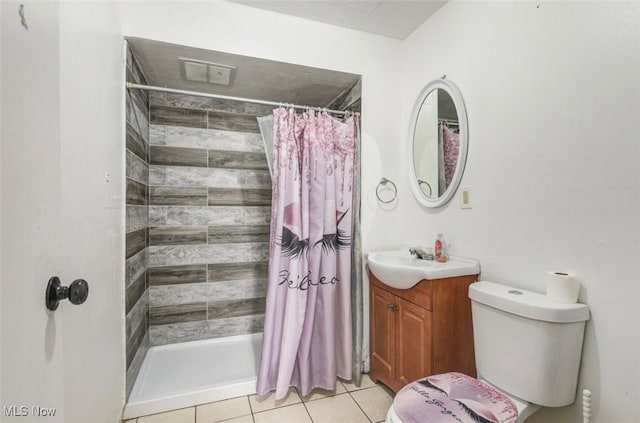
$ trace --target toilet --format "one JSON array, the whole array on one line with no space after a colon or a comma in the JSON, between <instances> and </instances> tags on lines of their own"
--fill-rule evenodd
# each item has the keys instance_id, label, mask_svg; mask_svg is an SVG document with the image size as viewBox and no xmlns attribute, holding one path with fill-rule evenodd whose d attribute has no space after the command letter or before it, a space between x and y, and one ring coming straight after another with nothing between
<instances>
[{"instance_id":1,"label":"toilet","mask_svg":"<svg viewBox=\"0 0 640 423\"><path fill-rule=\"evenodd\" d=\"M542 407L561 407L573 403L575 399L585 325L590 316L588 306L581 304L563 304L553 302L545 295L487 281L480 281L470 285L469 291L472 307L475 355L478 379L454 372L425 377L403 387L396 395L387 415L386 423L473 423L480 422L503 423L521 423Z\"/></svg>"}]
</instances>

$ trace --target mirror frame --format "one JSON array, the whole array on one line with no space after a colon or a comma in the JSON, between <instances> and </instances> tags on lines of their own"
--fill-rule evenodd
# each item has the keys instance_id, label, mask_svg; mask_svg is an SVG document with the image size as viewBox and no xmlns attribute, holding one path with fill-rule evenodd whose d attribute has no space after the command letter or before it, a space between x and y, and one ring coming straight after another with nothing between
<instances>
[{"instance_id":1,"label":"mirror frame","mask_svg":"<svg viewBox=\"0 0 640 423\"><path fill-rule=\"evenodd\" d=\"M441 79L430 81L423 89L416 100L411 117L410 123L409 140L409 178L412 191L417 200L425 207L434 208L440 207L448 203L454 195L457 190L462 179L466 163L468 148L468 123L465 105L462 97L457 87L444 76ZM436 89L441 89L448 93L453 101L458 117L460 141L459 153L455 171L450 184L442 195L434 199L427 197L422 191L417 181L414 160L414 142L416 125L418 116L424 102L428 95Z\"/></svg>"}]
</instances>

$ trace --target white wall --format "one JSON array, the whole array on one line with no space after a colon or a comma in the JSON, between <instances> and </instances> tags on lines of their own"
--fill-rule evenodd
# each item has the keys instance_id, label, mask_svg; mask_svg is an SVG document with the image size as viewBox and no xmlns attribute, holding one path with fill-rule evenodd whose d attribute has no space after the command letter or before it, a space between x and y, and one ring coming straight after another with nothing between
<instances>
[{"instance_id":1,"label":"white wall","mask_svg":"<svg viewBox=\"0 0 640 423\"><path fill-rule=\"evenodd\" d=\"M459 86L466 103L471 134L467 167L461 186L470 186L473 210L460 210L458 194L448 206L435 210L422 209L415 201L400 217L409 224L399 230L416 243L430 243L440 231L451 243L451 254L474 257L481 261L483 278L543 292L545 288L545 271L558 269L577 272L583 285L580 300L590 305L592 318L587 327L579 387L593 390L594 422L640 422L639 398L639 256L640 189L638 137L640 133L640 12L638 3L584 2L449 2L402 43L402 128L408 128L408 117L421 87L444 74ZM556 410L542 410L531 422L581 422L580 404ZM400 185L408 184L404 174Z\"/></svg>"},{"instance_id":2,"label":"white wall","mask_svg":"<svg viewBox=\"0 0 640 423\"><path fill-rule=\"evenodd\" d=\"M3 295L0 310L2 317L2 371L0 378L2 389L2 406L30 406L57 407L57 413L52 422L64 422L64 395L60 388L63 375L63 349L60 330L61 316L47 313L44 304L44 290L49 278L59 271L59 249L57 243L59 231L59 191L55 183L59 178L59 93L57 3L43 2L27 9L30 31L21 27L17 11L19 2L1 2L2 14L2 77L1 82L2 104L2 141L0 159L2 170L1 202L2 216L2 273L1 278ZM2 421L21 420L3 416ZM48 65L48 72L42 72L44 62Z\"/></svg>"},{"instance_id":3,"label":"white wall","mask_svg":"<svg viewBox=\"0 0 640 423\"><path fill-rule=\"evenodd\" d=\"M62 236L61 276L67 284L79 277L88 280L90 291L87 302L79 306L64 304L64 327L65 380L64 389L66 422L117 422L121 414L125 393L124 264L124 154L125 150L124 113L124 45L121 29L118 2L60 2L60 112L61 162Z\"/></svg>"},{"instance_id":4,"label":"white wall","mask_svg":"<svg viewBox=\"0 0 640 423\"><path fill-rule=\"evenodd\" d=\"M1 202L2 194L1 196L2 178L2 161L0 157L0 257L2 257L2 211ZM0 155L2 150L2 90L0 85ZM0 311L0 376L2 373L2 348L1 344L3 339L2 334L2 314ZM2 282L3 278L2 267L2 262L0 259L0 306L2 303ZM2 44L2 9L0 6L0 47ZM0 84L2 80L2 56L0 53ZM0 404L2 404L2 385L0 382Z\"/></svg>"}]
</instances>

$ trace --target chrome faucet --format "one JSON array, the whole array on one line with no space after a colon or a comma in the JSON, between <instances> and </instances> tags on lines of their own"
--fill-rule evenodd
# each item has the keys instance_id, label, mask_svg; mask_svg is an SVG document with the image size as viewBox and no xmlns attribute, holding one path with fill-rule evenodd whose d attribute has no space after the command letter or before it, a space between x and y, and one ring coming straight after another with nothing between
<instances>
[{"instance_id":1,"label":"chrome faucet","mask_svg":"<svg viewBox=\"0 0 640 423\"><path fill-rule=\"evenodd\" d=\"M414 256L419 259L425 260L427 259L427 255L426 251L418 247L410 247L409 250L410 254Z\"/></svg>"}]
</instances>

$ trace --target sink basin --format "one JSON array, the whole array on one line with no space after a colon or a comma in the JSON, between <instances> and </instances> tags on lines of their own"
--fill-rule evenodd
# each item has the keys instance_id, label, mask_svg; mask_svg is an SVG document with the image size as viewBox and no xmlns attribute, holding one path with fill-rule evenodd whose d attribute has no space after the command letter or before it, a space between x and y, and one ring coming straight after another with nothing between
<instances>
[{"instance_id":1,"label":"sink basin","mask_svg":"<svg viewBox=\"0 0 640 423\"><path fill-rule=\"evenodd\" d=\"M408 251L391 250L387 251L371 252L367 254L370 271L384 284L397 289L409 289L424 279L437 279L478 274L480 270L479 262L475 260L450 256L448 261L444 263L419 259L411 255Z\"/></svg>"}]
</instances>

